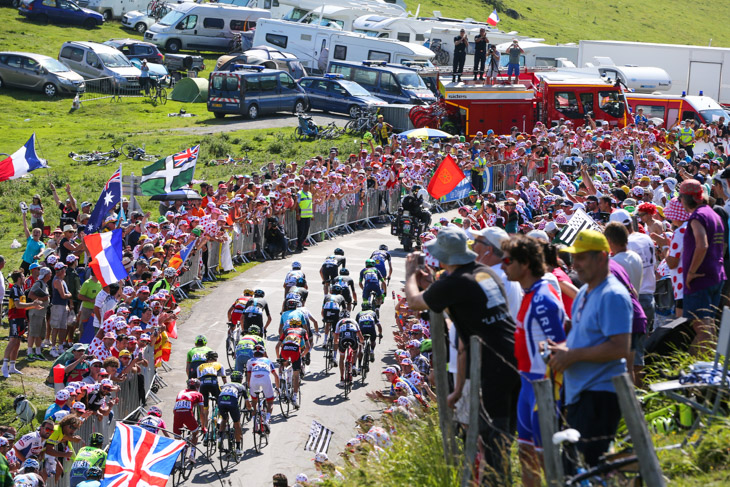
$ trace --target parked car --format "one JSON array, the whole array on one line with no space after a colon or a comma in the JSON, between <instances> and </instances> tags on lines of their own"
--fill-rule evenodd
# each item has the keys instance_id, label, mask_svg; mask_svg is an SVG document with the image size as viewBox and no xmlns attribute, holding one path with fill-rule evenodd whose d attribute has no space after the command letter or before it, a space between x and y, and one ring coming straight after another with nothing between
<instances>
[{"instance_id":1,"label":"parked car","mask_svg":"<svg viewBox=\"0 0 730 487\"><path fill-rule=\"evenodd\" d=\"M0 52L0 89L6 86L15 87L44 92L49 98L61 93L74 94L85 89L84 78L53 58L48 56L25 52Z\"/></svg>"},{"instance_id":2,"label":"parked car","mask_svg":"<svg viewBox=\"0 0 730 487\"><path fill-rule=\"evenodd\" d=\"M153 63L162 64L164 57L156 46L150 43L131 39L112 39L103 43L103 44L114 48L122 52L129 60L137 59L141 60L145 58L148 62Z\"/></svg>"},{"instance_id":3,"label":"parked car","mask_svg":"<svg viewBox=\"0 0 730 487\"><path fill-rule=\"evenodd\" d=\"M121 24L122 22L122 27L136 31L140 34L144 34L149 27L153 25L156 21L154 17L150 16L145 12L136 10L125 13L122 17Z\"/></svg>"},{"instance_id":4,"label":"parked car","mask_svg":"<svg viewBox=\"0 0 730 487\"><path fill-rule=\"evenodd\" d=\"M139 84L140 70L132 65L128 59L118 50L100 43L76 41L72 41L63 43L58 60L87 79L111 78L104 83L111 82L117 89L128 91L139 91Z\"/></svg>"},{"instance_id":5,"label":"parked car","mask_svg":"<svg viewBox=\"0 0 730 487\"><path fill-rule=\"evenodd\" d=\"M327 74L323 77L305 77L299 80L299 84L309 96L310 108L319 110L349 114L353 118L357 117L358 109L373 105L385 105L386 103L383 99L376 97L356 82L344 80L342 75Z\"/></svg>"},{"instance_id":6,"label":"parked car","mask_svg":"<svg viewBox=\"0 0 730 487\"><path fill-rule=\"evenodd\" d=\"M149 77L160 82L164 85L170 85L170 80L169 73L166 67L161 64L148 62L147 64L149 69ZM129 60L133 66L141 70L142 61L136 59Z\"/></svg>"},{"instance_id":7,"label":"parked car","mask_svg":"<svg viewBox=\"0 0 730 487\"><path fill-rule=\"evenodd\" d=\"M90 29L103 24L104 20L103 16L97 12L80 7L73 0L31 0L29 1L24 1L18 9L20 14L31 20L35 20L42 23L53 22L83 25L85 28Z\"/></svg>"}]
</instances>

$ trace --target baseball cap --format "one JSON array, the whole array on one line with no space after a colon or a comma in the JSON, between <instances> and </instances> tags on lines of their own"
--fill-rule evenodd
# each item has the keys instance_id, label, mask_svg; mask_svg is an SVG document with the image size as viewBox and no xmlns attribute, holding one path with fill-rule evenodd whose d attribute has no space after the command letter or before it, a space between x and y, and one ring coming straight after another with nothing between
<instances>
[{"instance_id":1,"label":"baseball cap","mask_svg":"<svg viewBox=\"0 0 730 487\"><path fill-rule=\"evenodd\" d=\"M69 399L70 395L68 391L64 389L62 389L57 392L55 397L57 401L66 401Z\"/></svg>"},{"instance_id":2,"label":"baseball cap","mask_svg":"<svg viewBox=\"0 0 730 487\"><path fill-rule=\"evenodd\" d=\"M113 332L109 332L104 335L103 339L112 339L116 340L116 336Z\"/></svg>"},{"instance_id":3,"label":"baseball cap","mask_svg":"<svg viewBox=\"0 0 730 487\"><path fill-rule=\"evenodd\" d=\"M318 463L323 463L328 461L329 459L327 454L323 452L320 452L315 455L314 461Z\"/></svg>"},{"instance_id":4,"label":"baseball cap","mask_svg":"<svg viewBox=\"0 0 730 487\"><path fill-rule=\"evenodd\" d=\"M389 373L393 374L397 374L397 372L395 368L393 367L387 367L380 373L385 374Z\"/></svg>"},{"instance_id":5,"label":"baseball cap","mask_svg":"<svg viewBox=\"0 0 730 487\"><path fill-rule=\"evenodd\" d=\"M578 235L572 246L562 249L562 251L575 254L591 251L611 252L607 240L603 234L594 230L583 230Z\"/></svg>"},{"instance_id":6,"label":"baseball cap","mask_svg":"<svg viewBox=\"0 0 730 487\"><path fill-rule=\"evenodd\" d=\"M81 350L87 350L87 345L82 343L75 343L72 347L71 349L72 351Z\"/></svg>"},{"instance_id":7,"label":"baseball cap","mask_svg":"<svg viewBox=\"0 0 730 487\"><path fill-rule=\"evenodd\" d=\"M629 225L631 222L631 217L627 210L619 209L611 213L609 218L609 222L618 222L624 225Z\"/></svg>"}]
</instances>

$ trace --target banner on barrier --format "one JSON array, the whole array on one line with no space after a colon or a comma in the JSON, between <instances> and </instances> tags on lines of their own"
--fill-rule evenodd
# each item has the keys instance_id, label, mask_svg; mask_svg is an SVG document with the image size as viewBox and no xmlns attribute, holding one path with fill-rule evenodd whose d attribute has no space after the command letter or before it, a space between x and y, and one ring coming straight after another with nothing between
<instances>
[{"instance_id":1,"label":"banner on barrier","mask_svg":"<svg viewBox=\"0 0 730 487\"><path fill-rule=\"evenodd\" d=\"M464 171L464 179L448 194L438 200L440 203L444 203L458 200L466 198L468 194L473 188L472 183L471 171ZM493 178L493 167L488 167L484 172L482 176L484 181L483 191L487 193L493 191L493 186L492 182Z\"/></svg>"}]
</instances>

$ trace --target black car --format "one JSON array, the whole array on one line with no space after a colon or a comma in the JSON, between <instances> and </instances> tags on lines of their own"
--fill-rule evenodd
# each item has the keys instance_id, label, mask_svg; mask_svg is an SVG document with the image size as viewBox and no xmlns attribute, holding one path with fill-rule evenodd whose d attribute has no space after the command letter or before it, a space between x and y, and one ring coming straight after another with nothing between
<instances>
[{"instance_id":1,"label":"black car","mask_svg":"<svg viewBox=\"0 0 730 487\"><path fill-rule=\"evenodd\" d=\"M123 53L129 60L136 59L140 60L145 59L149 62L152 63L162 64L164 57L159 50L154 44L132 39L113 39L102 43L108 46L115 48Z\"/></svg>"}]
</instances>

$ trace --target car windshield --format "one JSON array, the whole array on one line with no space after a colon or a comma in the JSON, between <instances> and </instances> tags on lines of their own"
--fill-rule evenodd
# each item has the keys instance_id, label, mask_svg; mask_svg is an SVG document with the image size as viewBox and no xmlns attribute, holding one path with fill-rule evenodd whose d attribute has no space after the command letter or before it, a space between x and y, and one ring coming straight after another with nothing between
<instances>
[{"instance_id":1,"label":"car windshield","mask_svg":"<svg viewBox=\"0 0 730 487\"><path fill-rule=\"evenodd\" d=\"M707 110L700 110L700 114L706 123L716 122L719 121L720 117L726 117L726 124L727 122L727 116L724 110L718 109L709 109Z\"/></svg>"},{"instance_id":2,"label":"car windshield","mask_svg":"<svg viewBox=\"0 0 730 487\"><path fill-rule=\"evenodd\" d=\"M355 96L371 96L370 93L357 83L346 81L342 81L341 84L349 93L350 95Z\"/></svg>"},{"instance_id":3,"label":"car windshield","mask_svg":"<svg viewBox=\"0 0 730 487\"><path fill-rule=\"evenodd\" d=\"M39 62L45 69L51 73L59 73L72 71L70 69L55 59L49 58L51 59L45 59Z\"/></svg>"},{"instance_id":4,"label":"car windshield","mask_svg":"<svg viewBox=\"0 0 730 487\"><path fill-rule=\"evenodd\" d=\"M98 53L99 58L101 59L103 63L106 67L111 68L129 67L132 65L130 63L124 55L120 53Z\"/></svg>"},{"instance_id":5,"label":"car windshield","mask_svg":"<svg viewBox=\"0 0 730 487\"><path fill-rule=\"evenodd\" d=\"M421 78L417 73L400 73L395 75L403 89L427 89L426 85Z\"/></svg>"},{"instance_id":6,"label":"car windshield","mask_svg":"<svg viewBox=\"0 0 730 487\"><path fill-rule=\"evenodd\" d=\"M168 13L160 20L157 22L161 25L166 26L174 25L182 19L185 15L185 13L173 10Z\"/></svg>"}]
</instances>

